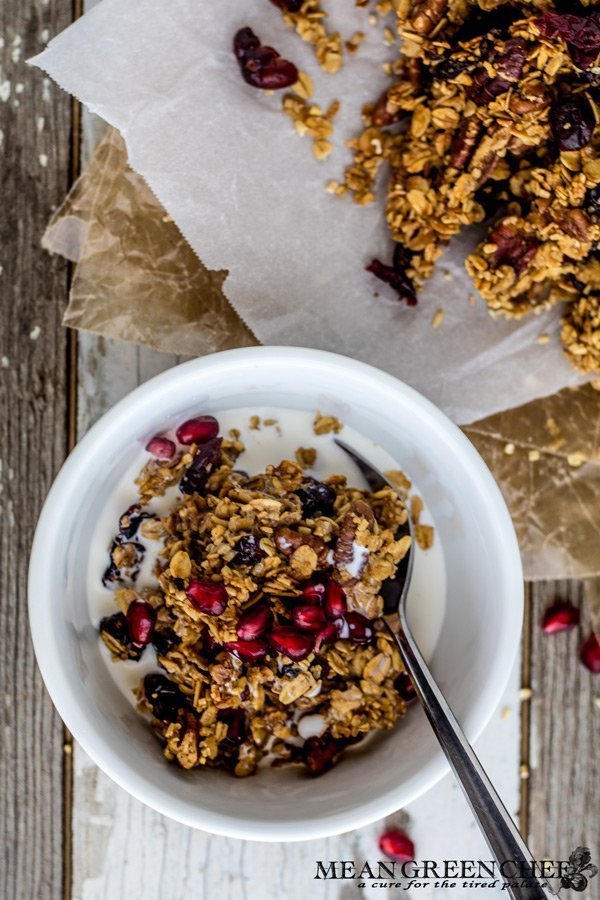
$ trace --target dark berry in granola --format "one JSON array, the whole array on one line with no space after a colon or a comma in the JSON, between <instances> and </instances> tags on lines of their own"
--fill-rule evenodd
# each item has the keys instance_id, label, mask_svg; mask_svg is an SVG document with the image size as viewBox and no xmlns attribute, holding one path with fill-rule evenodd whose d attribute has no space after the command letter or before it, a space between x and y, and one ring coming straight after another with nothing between
<instances>
[{"instance_id":1,"label":"dark berry in granola","mask_svg":"<svg viewBox=\"0 0 600 900\"><path fill-rule=\"evenodd\" d=\"M180 489L182 493L187 494L202 493L211 474L217 469L221 462L221 454L222 438L213 438L198 447L191 463L180 481Z\"/></svg>"},{"instance_id":2,"label":"dark berry in granola","mask_svg":"<svg viewBox=\"0 0 600 900\"><path fill-rule=\"evenodd\" d=\"M332 768L338 761L343 751L345 745L343 741L334 738L327 732L320 737L313 737L306 740L302 749L305 765L310 775L317 776L322 774Z\"/></svg>"},{"instance_id":3,"label":"dark berry in granola","mask_svg":"<svg viewBox=\"0 0 600 900\"><path fill-rule=\"evenodd\" d=\"M596 221L600 221L600 183L594 187L589 189L586 193L584 201L584 206L585 210L590 217Z\"/></svg>"},{"instance_id":4,"label":"dark berry in granola","mask_svg":"<svg viewBox=\"0 0 600 900\"><path fill-rule=\"evenodd\" d=\"M122 537L129 540L136 536L143 520L151 517L150 513L143 510L141 504L135 503L130 506L121 516L119 520L119 532Z\"/></svg>"},{"instance_id":5,"label":"dark berry in granola","mask_svg":"<svg viewBox=\"0 0 600 900\"><path fill-rule=\"evenodd\" d=\"M215 616L222 614L227 606L228 602L228 596L227 591L224 585L220 583L207 580L191 580L185 592L188 599L194 608L208 615Z\"/></svg>"},{"instance_id":6,"label":"dark berry in granola","mask_svg":"<svg viewBox=\"0 0 600 900\"><path fill-rule=\"evenodd\" d=\"M155 435L148 443L145 448L147 452L159 459L164 460L172 459L176 451L176 446L174 442L167 438L161 435Z\"/></svg>"},{"instance_id":7,"label":"dark berry in granola","mask_svg":"<svg viewBox=\"0 0 600 900\"><path fill-rule=\"evenodd\" d=\"M266 641L261 638L256 639L225 642L224 647L239 659L244 662L255 662L263 659L266 655L268 648Z\"/></svg>"},{"instance_id":8,"label":"dark berry in granola","mask_svg":"<svg viewBox=\"0 0 600 900\"><path fill-rule=\"evenodd\" d=\"M328 485L313 479L306 480L302 487L295 492L299 498L301 503L304 518L309 519L315 518L320 515L325 516L332 516L334 512L334 505L336 497L335 490Z\"/></svg>"},{"instance_id":9,"label":"dark berry in granola","mask_svg":"<svg viewBox=\"0 0 600 900\"><path fill-rule=\"evenodd\" d=\"M237 708L235 709L220 709L217 717L219 721L227 723L227 735L223 742L233 746L237 746L244 741L248 734L248 728L245 715L242 709Z\"/></svg>"},{"instance_id":10,"label":"dark berry in granola","mask_svg":"<svg viewBox=\"0 0 600 900\"><path fill-rule=\"evenodd\" d=\"M298 70L294 64L280 56L274 48L261 45L259 39L250 28L246 27L236 33L233 46L235 56L238 60L243 78L249 84L254 87L267 90L276 90L291 87L298 79Z\"/></svg>"},{"instance_id":11,"label":"dark berry in granola","mask_svg":"<svg viewBox=\"0 0 600 900\"><path fill-rule=\"evenodd\" d=\"M119 645L119 656L136 661L140 659L144 647L137 646L133 644L125 615L119 612L104 618L100 621L99 630L101 635L113 653L114 649L110 646L113 642Z\"/></svg>"},{"instance_id":12,"label":"dark berry in granola","mask_svg":"<svg viewBox=\"0 0 600 900\"><path fill-rule=\"evenodd\" d=\"M124 584L134 582L139 574L140 566L145 554L145 547L137 541L126 541L120 533L114 539L110 549L110 562L102 577L102 583L106 588L115 583Z\"/></svg>"},{"instance_id":13,"label":"dark berry in granola","mask_svg":"<svg viewBox=\"0 0 600 900\"><path fill-rule=\"evenodd\" d=\"M236 565L244 565L255 566L266 554L261 547L257 536L252 534L241 537L237 542L235 546L235 554L232 561Z\"/></svg>"},{"instance_id":14,"label":"dark berry in granola","mask_svg":"<svg viewBox=\"0 0 600 900\"><path fill-rule=\"evenodd\" d=\"M563 14L548 12L539 17L536 21L537 27L542 35L549 38L560 37L566 42L570 57L576 66L585 70L591 68L600 53L600 16L596 13L581 16L570 14Z\"/></svg>"},{"instance_id":15,"label":"dark berry in granola","mask_svg":"<svg viewBox=\"0 0 600 900\"><path fill-rule=\"evenodd\" d=\"M489 234L489 242L496 245L496 249L492 257L492 264L495 269L503 265L509 265L519 273L525 270L536 254L540 243L533 238L527 237L518 233L505 224L501 223Z\"/></svg>"},{"instance_id":16,"label":"dark berry in granola","mask_svg":"<svg viewBox=\"0 0 600 900\"><path fill-rule=\"evenodd\" d=\"M370 272L382 281L390 285L398 295L398 299L405 302L409 306L413 306L417 304L417 298L415 288L407 274L404 272L398 271L396 267L392 267L383 263L377 259L373 259L370 264L366 267L366 271Z\"/></svg>"},{"instance_id":17,"label":"dark berry in granola","mask_svg":"<svg viewBox=\"0 0 600 900\"><path fill-rule=\"evenodd\" d=\"M498 96L507 91L518 82L521 76L525 62L527 45L523 38L518 37L507 40L503 52L494 55L490 61L497 72L494 76L490 75L487 68L483 66L474 73L471 84L467 89L467 94L477 105L482 106L489 104Z\"/></svg>"},{"instance_id":18,"label":"dark berry in granola","mask_svg":"<svg viewBox=\"0 0 600 900\"><path fill-rule=\"evenodd\" d=\"M594 112L590 103L583 93L562 98L551 107L550 114L550 123L554 137L560 151L572 151L582 149L590 142L596 123Z\"/></svg>"},{"instance_id":19,"label":"dark berry in granola","mask_svg":"<svg viewBox=\"0 0 600 900\"><path fill-rule=\"evenodd\" d=\"M271 645L279 652L295 661L299 661L305 658L312 652L314 645L314 638L311 633L295 627L287 626L278 626L269 634L268 638Z\"/></svg>"},{"instance_id":20,"label":"dark berry in granola","mask_svg":"<svg viewBox=\"0 0 600 900\"><path fill-rule=\"evenodd\" d=\"M188 702L175 683L162 674L148 674L144 679L144 694L153 711L154 716L162 722L175 722L179 715L180 710L187 708Z\"/></svg>"},{"instance_id":21,"label":"dark berry in granola","mask_svg":"<svg viewBox=\"0 0 600 900\"><path fill-rule=\"evenodd\" d=\"M134 600L130 603L126 614L126 618L130 636L133 644L140 647L144 647L150 642L156 621L156 613L153 607L149 604L143 601Z\"/></svg>"},{"instance_id":22,"label":"dark berry in granola","mask_svg":"<svg viewBox=\"0 0 600 900\"><path fill-rule=\"evenodd\" d=\"M271 0L271 3L286 12L293 13L299 12L303 4L304 0Z\"/></svg>"},{"instance_id":23,"label":"dark berry in granola","mask_svg":"<svg viewBox=\"0 0 600 900\"><path fill-rule=\"evenodd\" d=\"M394 687L401 699L408 703L416 699L416 692L412 681L406 672L402 672L396 679L394 683Z\"/></svg>"},{"instance_id":24,"label":"dark berry in granola","mask_svg":"<svg viewBox=\"0 0 600 900\"><path fill-rule=\"evenodd\" d=\"M159 630L155 629L152 634L151 641L158 655L166 655L181 643L181 639L177 635L171 628L165 628L167 629Z\"/></svg>"},{"instance_id":25,"label":"dark berry in granola","mask_svg":"<svg viewBox=\"0 0 600 900\"><path fill-rule=\"evenodd\" d=\"M259 637L269 630L273 623L273 615L269 606L263 603L259 603L244 612L238 621L236 628L236 633L241 640L252 640Z\"/></svg>"},{"instance_id":26,"label":"dark berry in granola","mask_svg":"<svg viewBox=\"0 0 600 900\"><path fill-rule=\"evenodd\" d=\"M187 420L178 427L176 434L177 438L180 443L187 445L191 444L204 443L214 438L216 438L219 432L219 424L216 418L211 415L203 415Z\"/></svg>"},{"instance_id":27,"label":"dark berry in granola","mask_svg":"<svg viewBox=\"0 0 600 900\"><path fill-rule=\"evenodd\" d=\"M349 630L349 640L360 645L366 645L370 643L373 637L374 631L370 620L360 613L352 611L347 613L344 618Z\"/></svg>"}]
</instances>

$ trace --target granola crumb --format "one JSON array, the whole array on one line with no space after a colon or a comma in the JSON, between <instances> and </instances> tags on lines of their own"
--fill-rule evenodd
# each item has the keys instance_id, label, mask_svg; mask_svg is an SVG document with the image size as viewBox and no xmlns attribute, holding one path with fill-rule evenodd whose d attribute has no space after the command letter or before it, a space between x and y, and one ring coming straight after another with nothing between
<instances>
[{"instance_id":1,"label":"granola crumb","mask_svg":"<svg viewBox=\"0 0 600 900\"><path fill-rule=\"evenodd\" d=\"M410 517L414 525L418 525L420 521L420 518L424 508L424 504L422 498L414 493L410 498Z\"/></svg>"},{"instance_id":2,"label":"granola crumb","mask_svg":"<svg viewBox=\"0 0 600 900\"><path fill-rule=\"evenodd\" d=\"M416 542L422 550L428 550L433 546L434 536L434 530L432 526L419 524L415 525L414 532Z\"/></svg>"},{"instance_id":3,"label":"granola crumb","mask_svg":"<svg viewBox=\"0 0 600 900\"><path fill-rule=\"evenodd\" d=\"M249 426L251 430L260 430L261 424L260 417L256 415L252 415L249 420L250 424Z\"/></svg>"},{"instance_id":4,"label":"granola crumb","mask_svg":"<svg viewBox=\"0 0 600 900\"><path fill-rule=\"evenodd\" d=\"M343 429L343 425L336 416L324 415L318 410L313 425L313 430L316 435L321 435L333 432L337 434Z\"/></svg>"},{"instance_id":5,"label":"granola crumb","mask_svg":"<svg viewBox=\"0 0 600 900\"><path fill-rule=\"evenodd\" d=\"M411 488L412 484L406 475L402 470L399 469L395 470L386 470L384 474L388 481L403 495L407 495Z\"/></svg>"},{"instance_id":6,"label":"granola crumb","mask_svg":"<svg viewBox=\"0 0 600 900\"><path fill-rule=\"evenodd\" d=\"M526 701L531 699L533 695L533 690L529 687L521 687L519 691L519 699L522 701Z\"/></svg>"},{"instance_id":7,"label":"granola crumb","mask_svg":"<svg viewBox=\"0 0 600 900\"><path fill-rule=\"evenodd\" d=\"M538 461L541 457L541 454L539 450L535 449L532 449L528 451L528 460L532 462Z\"/></svg>"},{"instance_id":8,"label":"granola crumb","mask_svg":"<svg viewBox=\"0 0 600 900\"><path fill-rule=\"evenodd\" d=\"M550 335L546 333L542 333L544 334L540 334L537 338L537 343L543 345L547 344L550 340Z\"/></svg>"},{"instance_id":9,"label":"granola crumb","mask_svg":"<svg viewBox=\"0 0 600 900\"><path fill-rule=\"evenodd\" d=\"M525 780L529 779L530 775L530 770L527 764L524 763L520 765L519 773L521 780Z\"/></svg>"},{"instance_id":10,"label":"granola crumb","mask_svg":"<svg viewBox=\"0 0 600 900\"><path fill-rule=\"evenodd\" d=\"M315 465L317 457L317 451L313 448L298 447L295 452L295 459L302 468L311 468Z\"/></svg>"},{"instance_id":11,"label":"granola crumb","mask_svg":"<svg viewBox=\"0 0 600 900\"><path fill-rule=\"evenodd\" d=\"M578 468L582 466L588 459L586 455L581 452L577 451L567 455L567 459L568 465L573 468Z\"/></svg>"},{"instance_id":12,"label":"granola crumb","mask_svg":"<svg viewBox=\"0 0 600 900\"><path fill-rule=\"evenodd\" d=\"M444 316L444 312L442 309L438 309L432 318L431 325L434 329L439 327L442 323Z\"/></svg>"},{"instance_id":13,"label":"granola crumb","mask_svg":"<svg viewBox=\"0 0 600 900\"><path fill-rule=\"evenodd\" d=\"M513 443L507 443L504 447L504 453L509 456L513 455L515 452L515 444Z\"/></svg>"}]
</instances>

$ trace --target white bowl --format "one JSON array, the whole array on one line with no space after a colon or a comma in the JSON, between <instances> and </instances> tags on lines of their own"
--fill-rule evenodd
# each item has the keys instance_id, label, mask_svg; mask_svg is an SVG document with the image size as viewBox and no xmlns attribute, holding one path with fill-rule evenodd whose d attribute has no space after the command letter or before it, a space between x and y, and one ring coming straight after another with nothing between
<instances>
[{"instance_id":1,"label":"white bowl","mask_svg":"<svg viewBox=\"0 0 600 900\"><path fill-rule=\"evenodd\" d=\"M433 517L444 554L447 584L447 607L431 668L471 741L475 739L489 720L501 696L517 651L522 620L523 590L519 552L509 514L490 472L463 433L426 399L391 376L362 363L322 351L284 347L259 347L222 352L173 368L133 391L92 428L67 459L49 494L36 531L29 572L29 611L36 655L47 689L70 731L96 763L120 786L153 808L189 826L237 838L279 841L310 839L348 831L390 814L431 788L449 769L421 709L412 708L405 720L384 737L348 754L339 766L317 780L300 777L295 769L261 770L257 776L238 780L216 769L186 772L166 763L147 724L120 693L108 671L86 600L86 574L92 530L103 503L138 450L140 439L199 410L210 412L248 406L270 406L327 411L381 444L411 474Z\"/></svg>"}]
</instances>

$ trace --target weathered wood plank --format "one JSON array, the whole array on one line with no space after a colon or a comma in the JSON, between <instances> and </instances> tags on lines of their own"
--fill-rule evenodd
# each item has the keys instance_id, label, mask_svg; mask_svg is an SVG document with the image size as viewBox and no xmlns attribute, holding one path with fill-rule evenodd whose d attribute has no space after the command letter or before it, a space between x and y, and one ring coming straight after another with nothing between
<instances>
[{"instance_id":1,"label":"weathered wood plank","mask_svg":"<svg viewBox=\"0 0 600 900\"><path fill-rule=\"evenodd\" d=\"M577 846L589 846L596 857L600 847L599 787L600 781L600 714L594 700L600 692L598 677L591 674L578 662L580 644L599 623L600 579L583 582L563 581L535 584L533 590L532 666L533 711L530 828L532 847L538 858L566 859ZM544 610L556 600L570 600L581 609L581 625L571 632L550 636L544 635L539 625Z\"/></svg>"},{"instance_id":2,"label":"weathered wood plank","mask_svg":"<svg viewBox=\"0 0 600 900\"><path fill-rule=\"evenodd\" d=\"M40 238L45 224L68 188L71 111L69 98L24 63L25 59L41 51L48 38L64 28L71 19L71 0L5 0L0 6L0 145L2 172L2 214L0 220L0 296L1 300L0 359L0 507L3 521L0 531L0 681L4 695L0 711L0 896L9 900L52 900L62 895L63 838L62 819L62 723L49 700L36 667L28 630L26 592L28 555L36 519L52 479L66 454L66 334L60 323L67 292L67 265L41 251Z\"/></svg>"}]
</instances>

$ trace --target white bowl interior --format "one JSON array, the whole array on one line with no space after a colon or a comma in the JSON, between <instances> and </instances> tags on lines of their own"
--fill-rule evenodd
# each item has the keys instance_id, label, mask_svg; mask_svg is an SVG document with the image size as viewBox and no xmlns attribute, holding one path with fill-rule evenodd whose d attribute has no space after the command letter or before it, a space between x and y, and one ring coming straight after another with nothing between
<instances>
[{"instance_id":1,"label":"white bowl interior","mask_svg":"<svg viewBox=\"0 0 600 900\"><path fill-rule=\"evenodd\" d=\"M144 802L189 825L232 836L268 840L304 839L345 831L381 817L409 802L437 781L448 768L423 713L415 707L396 729L349 752L341 765L317 781L304 778L296 769L262 770L257 776L239 780L215 769L184 772L165 762L149 727L120 694L101 657L97 632L91 621L86 600L86 576L90 536L105 500L146 437L193 413L254 406L270 406L327 411L381 444L412 476L435 519L437 534L444 551L448 595L446 613L431 669L471 739L482 730L499 699L517 650L522 616L522 584L519 557L512 526L500 494L484 464L461 432L419 394L372 368L332 354L293 348L253 348L219 354L179 366L136 390L106 415L76 448L61 471L44 508L36 534L30 571L30 615L36 654L49 691L64 720L84 748L113 779Z\"/></svg>"}]
</instances>

